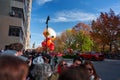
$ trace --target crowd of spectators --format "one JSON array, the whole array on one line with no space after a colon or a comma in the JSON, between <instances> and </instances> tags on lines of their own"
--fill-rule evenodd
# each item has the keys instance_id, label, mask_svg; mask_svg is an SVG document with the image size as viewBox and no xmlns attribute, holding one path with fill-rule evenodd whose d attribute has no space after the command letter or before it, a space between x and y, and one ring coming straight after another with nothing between
<instances>
[{"instance_id":1,"label":"crowd of spectators","mask_svg":"<svg viewBox=\"0 0 120 80\"><path fill-rule=\"evenodd\" d=\"M23 46L21 43L12 43L14 44L10 44L8 49L4 51L1 52L0 59L0 79L5 80L101 80L101 79L98 75L94 67L94 66L91 61L84 61L78 56L77 56L73 59L73 63L70 65L69 66L66 60L62 59L58 61L58 57L56 56L52 56L48 54L42 53L37 53L34 51L30 52L28 51L24 51Z\"/></svg>"}]
</instances>

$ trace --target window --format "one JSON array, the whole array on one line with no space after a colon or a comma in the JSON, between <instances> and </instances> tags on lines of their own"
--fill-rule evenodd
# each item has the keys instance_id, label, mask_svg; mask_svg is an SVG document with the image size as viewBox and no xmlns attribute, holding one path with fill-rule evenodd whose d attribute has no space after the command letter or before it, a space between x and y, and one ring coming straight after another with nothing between
<instances>
[{"instance_id":1,"label":"window","mask_svg":"<svg viewBox=\"0 0 120 80\"><path fill-rule=\"evenodd\" d=\"M22 10L22 8L12 7L11 9L10 16L14 17L23 18L24 18L23 8Z\"/></svg>"},{"instance_id":2,"label":"window","mask_svg":"<svg viewBox=\"0 0 120 80\"><path fill-rule=\"evenodd\" d=\"M15 26L10 26L9 29L9 36L14 36L23 38L23 32L21 27Z\"/></svg>"},{"instance_id":3,"label":"window","mask_svg":"<svg viewBox=\"0 0 120 80\"><path fill-rule=\"evenodd\" d=\"M14 1L24 2L24 0L16 0Z\"/></svg>"}]
</instances>

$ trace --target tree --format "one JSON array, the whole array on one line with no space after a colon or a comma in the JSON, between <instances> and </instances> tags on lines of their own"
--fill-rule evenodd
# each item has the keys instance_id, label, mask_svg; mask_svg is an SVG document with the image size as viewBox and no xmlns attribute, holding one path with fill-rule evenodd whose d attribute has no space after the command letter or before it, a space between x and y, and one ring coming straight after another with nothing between
<instances>
[{"instance_id":1,"label":"tree","mask_svg":"<svg viewBox=\"0 0 120 80\"><path fill-rule=\"evenodd\" d=\"M58 52L62 52L64 49L64 43L61 37L62 36L57 36L54 42L55 46L55 51Z\"/></svg>"},{"instance_id":2,"label":"tree","mask_svg":"<svg viewBox=\"0 0 120 80\"><path fill-rule=\"evenodd\" d=\"M75 38L76 36L75 40L76 38L76 43L77 43L80 50L84 52L85 51L91 51L93 46L94 45L92 39L91 41L90 35L85 33L85 31L81 30L76 34Z\"/></svg>"},{"instance_id":3,"label":"tree","mask_svg":"<svg viewBox=\"0 0 120 80\"><path fill-rule=\"evenodd\" d=\"M69 49L72 50L70 49L75 50L88 51L92 50L93 45L93 41L91 39L89 34L91 30L90 26L86 24L82 23L79 23L76 25L71 29L67 29L66 31L62 32L62 34L56 38L55 43L54 41L55 45L55 50L57 51L61 51Z\"/></svg>"},{"instance_id":4,"label":"tree","mask_svg":"<svg viewBox=\"0 0 120 80\"><path fill-rule=\"evenodd\" d=\"M90 26L84 23L80 23L82 22L79 23L72 28L74 30L77 32L78 31L79 32L81 30L85 31L88 35L91 30L92 30Z\"/></svg>"},{"instance_id":5,"label":"tree","mask_svg":"<svg viewBox=\"0 0 120 80\"><path fill-rule=\"evenodd\" d=\"M113 11L111 8L109 13L104 12L106 13L101 12L100 16L98 16L100 17L95 20L97 21L93 20L95 21L92 21L92 30L91 34L93 38L96 42L101 44L102 46L103 44L103 51L105 46L105 45L109 45L109 50L110 52L114 50L112 50L114 46L115 47L116 47L117 50L119 48L115 45L118 43L116 43L118 39L119 35L120 36L119 32L120 34L120 27L119 29L120 23L120 19L119 15L115 15L114 11Z\"/></svg>"}]
</instances>

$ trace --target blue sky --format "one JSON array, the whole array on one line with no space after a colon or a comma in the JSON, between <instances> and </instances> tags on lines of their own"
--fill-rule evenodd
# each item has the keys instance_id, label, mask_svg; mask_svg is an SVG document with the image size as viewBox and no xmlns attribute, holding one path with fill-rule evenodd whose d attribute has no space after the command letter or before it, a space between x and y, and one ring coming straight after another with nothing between
<instances>
[{"instance_id":1,"label":"blue sky","mask_svg":"<svg viewBox=\"0 0 120 80\"><path fill-rule=\"evenodd\" d=\"M37 47L41 45L41 42L46 38L43 36L43 32L46 27L45 21L46 23L47 16L50 16L50 19L48 25L50 28L54 29L57 35L58 35L62 32L66 30L71 28L80 22L83 22L87 24L90 24L92 20L97 18L100 14L100 12L109 12L110 8L116 13L114 14L119 14L120 12L120 0L33 0L32 6L31 19L31 43L30 41L31 47L34 42L35 42L35 47Z\"/></svg>"}]
</instances>

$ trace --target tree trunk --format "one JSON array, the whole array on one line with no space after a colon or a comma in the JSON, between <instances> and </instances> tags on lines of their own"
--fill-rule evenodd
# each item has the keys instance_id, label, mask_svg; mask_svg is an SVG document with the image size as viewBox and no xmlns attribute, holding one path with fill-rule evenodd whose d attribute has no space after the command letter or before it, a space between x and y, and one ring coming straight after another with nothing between
<instances>
[{"instance_id":1,"label":"tree trunk","mask_svg":"<svg viewBox=\"0 0 120 80\"><path fill-rule=\"evenodd\" d=\"M102 49L103 53L105 49L105 44L103 44Z\"/></svg>"},{"instance_id":2,"label":"tree trunk","mask_svg":"<svg viewBox=\"0 0 120 80\"><path fill-rule=\"evenodd\" d=\"M110 42L109 47L110 54L112 51L112 42Z\"/></svg>"}]
</instances>

